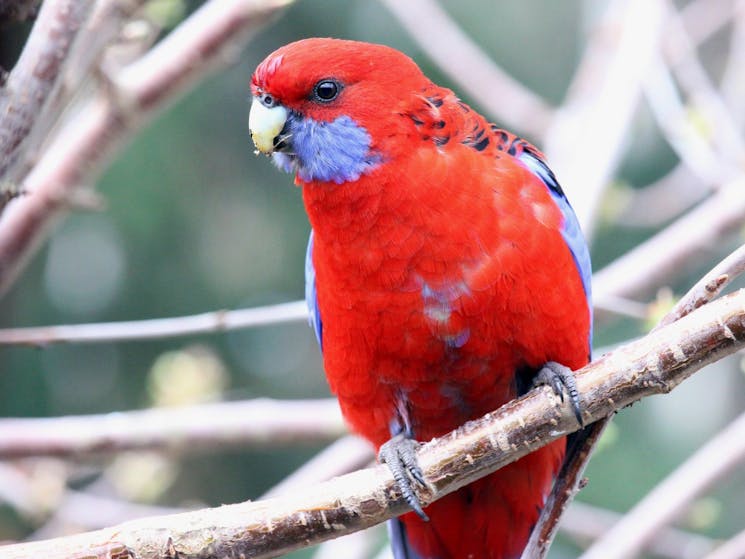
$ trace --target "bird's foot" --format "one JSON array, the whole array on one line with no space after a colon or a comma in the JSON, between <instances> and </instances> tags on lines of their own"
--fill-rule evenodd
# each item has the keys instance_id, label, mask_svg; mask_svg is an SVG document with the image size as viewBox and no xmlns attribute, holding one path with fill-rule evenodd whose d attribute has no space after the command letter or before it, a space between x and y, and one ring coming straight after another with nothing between
<instances>
[{"instance_id":1,"label":"bird's foot","mask_svg":"<svg viewBox=\"0 0 745 559\"><path fill-rule=\"evenodd\" d=\"M575 378L571 369L557 362L549 361L543 367L536 376L534 382L534 386L545 385L550 386L556 395L560 397L562 402L564 401L564 392L566 391L576 418L580 426L584 428L584 422L582 418L582 410L581 406Z\"/></svg>"},{"instance_id":2,"label":"bird's foot","mask_svg":"<svg viewBox=\"0 0 745 559\"><path fill-rule=\"evenodd\" d=\"M427 485L417 459L416 453L419 443L401 433L393 437L381 446L378 453L378 460L387 465L403 497L407 503L422 520L429 521L429 517L424 513L422 505L414 489L413 483L426 489Z\"/></svg>"}]
</instances>

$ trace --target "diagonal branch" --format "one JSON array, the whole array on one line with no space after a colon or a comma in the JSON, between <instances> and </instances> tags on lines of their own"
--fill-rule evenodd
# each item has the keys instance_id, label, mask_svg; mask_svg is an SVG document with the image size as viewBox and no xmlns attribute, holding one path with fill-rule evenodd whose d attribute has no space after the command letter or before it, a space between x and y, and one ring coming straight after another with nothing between
<instances>
[{"instance_id":1,"label":"diagonal branch","mask_svg":"<svg viewBox=\"0 0 745 559\"><path fill-rule=\"evenodd\" d=\"M740 275L745 273L745 245L742 245L718 264L695 284L677 303L660 322L660 327L671 323L688 314L695 309L707 303L719 295L724 288Z\"/></svg>"},{"instance_id":2,"label":"diagonal branch","mask_svg":"<svg viewBox=\"0 0 745 559\"><path fill-rule=\"evenodd\" d=\"M93 558L109 555L147 559L158 557L221 557L230 556L271 557L380 523L407 510L388 470L381 466L355 472L286 496L182 514L134 521L100 531L46 541L0 547L0 559L43 557L53 559L84 555ZM585 418L588 422L603 418L641 398L667 392L700 368L745 346L745 289L700 308L674 323L608 354L575 373ZM523 397L422 446L418 458L430 488L418 496L427 504L579 428L568 401L564 403L547 387L540 387Z\"/></svg>"}]
</instances>

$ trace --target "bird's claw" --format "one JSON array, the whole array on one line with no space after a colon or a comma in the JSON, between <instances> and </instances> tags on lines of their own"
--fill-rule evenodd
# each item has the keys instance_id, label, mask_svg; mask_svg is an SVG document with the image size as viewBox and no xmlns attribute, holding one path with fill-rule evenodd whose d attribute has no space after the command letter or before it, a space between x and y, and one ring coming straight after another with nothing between
<instances>
[{"instance_id":1,"label":"bird's claw","mask_svg":"<svg viewBox=\"0 0 745 559\"><path fill-rule=\"evenodd\" d=\"M412 481L425 489L427 485L417 459L416 451L420 443L399 433L381 446L378 455L379 461L386 464L391 472L404 500L422 520L429 521L429 517L424 512L421 502L413 488Z\"/></svg>"},{"instance_id":2,"label":"bird's claw","mask_svg":"<svg viewBox=\"0 0 745 559\"><path fill-rule=\"evenodd\" d=\"M575 417L581 427L584 427L584 422L582 416L582 410L575 378L571 369L557 362L549 361L543 367L536 376L534 381L534 385L546 385L550 386L555 394L560 397L562 402L564 401L564 391L568 395Z\"/></svg>"}]
</instances>

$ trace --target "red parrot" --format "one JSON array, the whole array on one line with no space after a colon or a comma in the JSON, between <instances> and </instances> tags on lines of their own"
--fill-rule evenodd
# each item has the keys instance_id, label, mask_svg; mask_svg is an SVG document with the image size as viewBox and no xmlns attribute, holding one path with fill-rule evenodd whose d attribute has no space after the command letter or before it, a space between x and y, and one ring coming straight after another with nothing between
<instances>
[{"instance_id":1,"label":"red parrot","mask_svg":"<svg viewBox=\"0 0 745 559\"><path fill-rule=\"evenodd\" d=\"M256 147L282 169L295 174L312 228L306 263L306 299L321 348L328 381L351 428L372 442L393 472L405 497L416 511L420 506L410 486L421 474L415 463L415 441L427 441L497 408L528 390L539 372L556 375L569 386L565 373L588 363L591 343L590 258L574 212L542 154L526 141L489 123L448 89L433 84L409 57L389 47L352 41L315 38L291 43L270 54L256 69L251 82L253 101L248 124ZM403 515L391 525L392 546L397 559L519 558L565 455L565 440L559 440L415 512Z\"/></svg>"}]
</instances>

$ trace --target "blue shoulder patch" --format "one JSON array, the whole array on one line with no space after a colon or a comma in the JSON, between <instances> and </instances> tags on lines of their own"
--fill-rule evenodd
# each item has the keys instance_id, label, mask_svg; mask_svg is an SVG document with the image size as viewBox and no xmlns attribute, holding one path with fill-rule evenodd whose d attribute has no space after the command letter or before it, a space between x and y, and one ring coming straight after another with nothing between
<instances>
[{"instance_id":1,"label":"blue shoulder patch","mask_svg":"<svg viewBox=\"0 0 745 559\"><path fill-rule=\"evenodd\" d=\"M584 290L586 294L591 318L592 316L591 285L592 270L588 247L573 209L558 182L554 174L542 159L530 150L524 150L517 157L528 169L542 180L549 190L552 197L560 209L564 217L562 235L572 254L583 284Z\"/></svg>"},{"instance_id":2,"label":"blue shoulder patch","mask_svg":"<svg viewBox=\"0 0 745 559\"><path fill-rule=\"evenodd\" d=\"M313 243L313 231L311 230L306 251L305 268L305 299L309 314L309 323L313 328L321 350L323 349L322 340L322 324L317 300L315 276L315 272L312 259Z\"/></svg>"}]
</instances>

